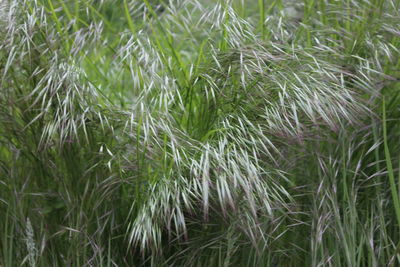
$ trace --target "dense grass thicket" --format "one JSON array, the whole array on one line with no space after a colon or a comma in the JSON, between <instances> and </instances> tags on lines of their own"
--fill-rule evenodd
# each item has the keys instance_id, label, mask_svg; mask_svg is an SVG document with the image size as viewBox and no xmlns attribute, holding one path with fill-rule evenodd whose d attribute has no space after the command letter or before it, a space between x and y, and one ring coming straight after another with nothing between
<instances>
[{"instance_id":1,"label":"dense grass thicket","mask_svg":"<svg viewBox=\"0 0 400 267\"><path fill-rule=\"evenodd\" d=\"M400 0L220 0L0 0L0 266L333 266L400 266Z\"/></svg>"}]
</instances>

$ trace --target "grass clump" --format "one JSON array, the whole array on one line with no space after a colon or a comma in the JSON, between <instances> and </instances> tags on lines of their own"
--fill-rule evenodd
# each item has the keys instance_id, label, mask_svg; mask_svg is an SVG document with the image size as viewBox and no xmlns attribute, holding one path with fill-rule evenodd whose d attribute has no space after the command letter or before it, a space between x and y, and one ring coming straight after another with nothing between
<instances>
[{"instance_id":1,"label":"grass clump","mask_svg":"<svg viewBox=\"0 0 400 267\"><path fill-rule=\"evenodd\" d=\"M207 1L185 0L157 1L94 1L1 0L0 5L0 219L0 266L206 266L396 266L399 262L400 223L399 188L399 85L399 1Z\"/></svg>"}]
</instances>

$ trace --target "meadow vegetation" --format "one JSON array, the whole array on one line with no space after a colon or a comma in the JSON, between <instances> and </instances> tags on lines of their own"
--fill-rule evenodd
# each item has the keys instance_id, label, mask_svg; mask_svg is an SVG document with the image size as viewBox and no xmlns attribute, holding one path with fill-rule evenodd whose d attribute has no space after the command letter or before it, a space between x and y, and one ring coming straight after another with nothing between
<instances>
[{"instance_id":1,"label":"meadow vegetation","mask_svg":"<svg viewBox=\"0 0 400 267\"><path fill-rule=\"evenodd\" d=\"M335 266L398 266L400 261L400 0L230 0L226 1L198 0L0 0L0 266Z\"/></svg>"}]
</instances>

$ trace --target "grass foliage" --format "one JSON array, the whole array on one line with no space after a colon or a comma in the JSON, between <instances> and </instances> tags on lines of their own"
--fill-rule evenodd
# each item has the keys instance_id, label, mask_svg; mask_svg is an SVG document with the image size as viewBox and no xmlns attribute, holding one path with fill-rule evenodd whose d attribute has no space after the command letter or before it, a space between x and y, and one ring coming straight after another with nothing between
<instances>
[{"instance_id":1,"label":"grass foliage","mask_svg":"<svg viewBox=\"0 0 400 267\"><path fill-rule=\"evenodd\" d=\"M398 266L400 262L400 123L400 0L312 0L296 1L274 0L228 1L172 0L168 1L132 0L0 0L0 266L363 266Z\"/></svg>"}]
</instances>

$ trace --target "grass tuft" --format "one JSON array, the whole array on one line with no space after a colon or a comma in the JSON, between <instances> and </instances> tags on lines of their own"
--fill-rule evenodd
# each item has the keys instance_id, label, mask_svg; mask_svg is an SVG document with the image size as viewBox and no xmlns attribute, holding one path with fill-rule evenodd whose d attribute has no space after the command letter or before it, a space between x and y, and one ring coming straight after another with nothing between
<instances>
[{"instance_id":1,"label":"grass tuft","mask_svg":"<svg viewBox=\"0 0 400 267\"><path fill-rule=\"evenodd\" d=\"M399 1L353 1L297 0L249 1L146 0L142 1L80 0L0 0L0 219L0 266L295 266L396 266L400 264L399 147L400 56Z\"/></svg>"}]
</instances>

